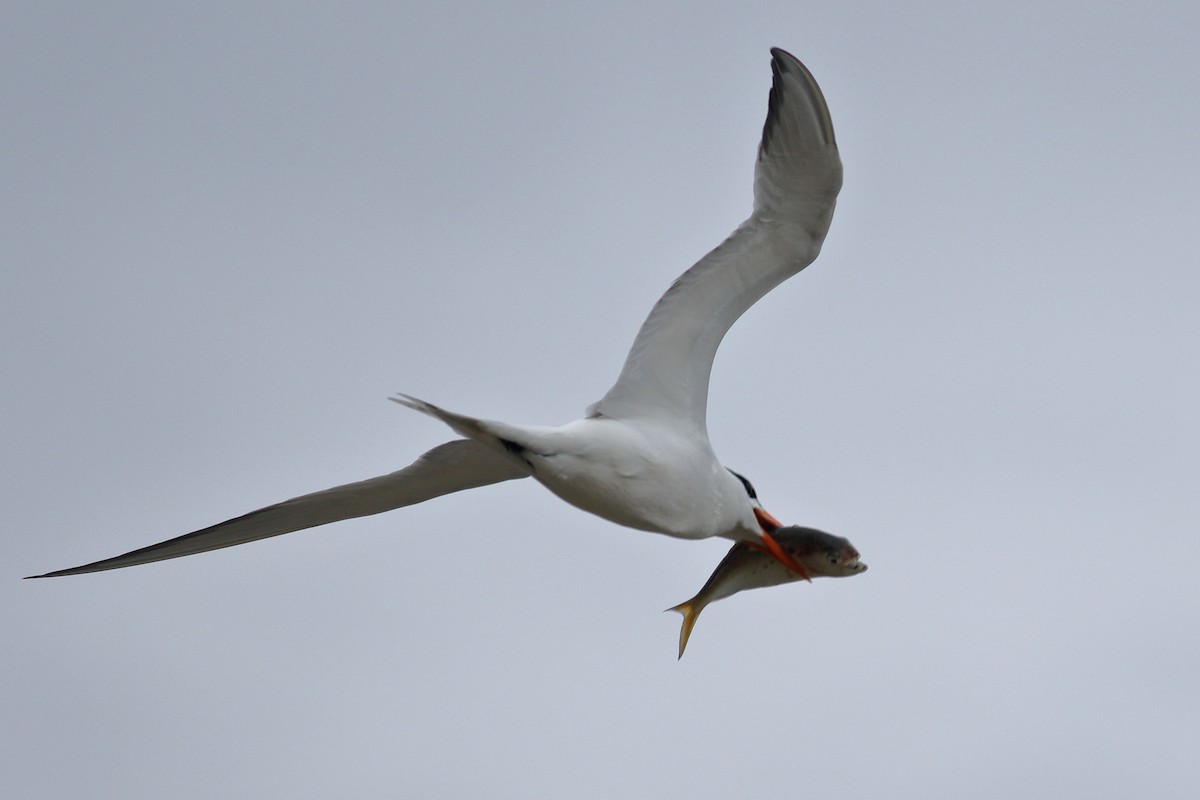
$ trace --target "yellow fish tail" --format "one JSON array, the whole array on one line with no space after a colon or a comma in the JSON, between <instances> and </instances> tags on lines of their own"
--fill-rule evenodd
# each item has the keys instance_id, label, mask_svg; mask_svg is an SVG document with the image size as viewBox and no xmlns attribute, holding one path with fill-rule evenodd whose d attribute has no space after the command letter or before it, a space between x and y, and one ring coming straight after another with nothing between
<instances>
[{"instance_id":1,"label":"yellow fish tail","mask_svg":"<svg viewBox=\"0 0 1200 800\"><path fill-rule=\"evenodd\" d=\"M694 598L666 610L673 611L681 614L683 618L680 634L678 658L681 659L692 631L700 612L704 606L695 602Z\"/></svg>"}]
</instances>

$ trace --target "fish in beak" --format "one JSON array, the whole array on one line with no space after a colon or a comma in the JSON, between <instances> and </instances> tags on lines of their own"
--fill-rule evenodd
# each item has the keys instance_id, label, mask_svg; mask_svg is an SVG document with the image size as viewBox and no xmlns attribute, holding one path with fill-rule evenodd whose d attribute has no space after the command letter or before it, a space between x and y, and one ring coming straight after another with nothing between
<instances>
[{"instance_id":1,"label":"fish in beak","mask_svg":"<svg viewBox=\"0 0 1200 800\"><path fill-rule=\"evenodd\" d=\"M750 545L769 554L794 573L801 579L811 582L811 578L806 569L795 557L791 555L779 544L774 535L776 531L783 527L781 523L760 506L756 506L753 511L760 525L762 542L758 545Z\"/></svg>"},{"instance_id":2,"label":"fish in beak","mask_svg":"<svg viewBox=\"0 0 1200 800\"><path fill-rule=\"evenodd\" d=\"M690 599L667 610L680 613L683 618L679 642L679 654L681 658L699 614L708 604L745 590L761 588L817 577L847 577L865 572L868 566L859 560L859 553L847 539L814 529L797 526L784 527L777 524L767 533L786 558L781 558L768 548L745 542L735 543L697 594Z\"/></svg>"}]
</instances>

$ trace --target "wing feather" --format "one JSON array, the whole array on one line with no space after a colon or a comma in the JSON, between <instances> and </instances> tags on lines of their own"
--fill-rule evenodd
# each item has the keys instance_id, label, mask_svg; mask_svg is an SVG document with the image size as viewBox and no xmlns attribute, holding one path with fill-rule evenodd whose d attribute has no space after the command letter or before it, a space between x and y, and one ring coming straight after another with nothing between
<instances>
[{"instance_id":1,"label":"wing feather","mask_svg":"<svg viewBox=\"0 0 1200 800\"><path fill-rule=\"evenodd\" d=\"M139 565L219 549L351 518L367 516L418 503L441 495L527 476L529 472L517 462L471 440L455 440L431 449L406 468L389 474L296 497L203 529L117 556L76 567L29 577L44 578L88 573Z\"/></svg>"},{"instance_id":2,"label":"wing feather","mask_svg":"<svg viewBox=\"0 0 1200 800\"><path fill-rule=\"evenodd\" d=\"M601 400L589 408L588 415L618 418L649 418L682 422L704 430L709 378L716 351L727 330L758 299L812 262L819 252L829 226L843 174L828 107L812 74L796 58L778 48L772 50L773 83L756 164L753 213L731 236L678 278L653 308L638 333L617 382Z\"/></svg>"}]
</instances>

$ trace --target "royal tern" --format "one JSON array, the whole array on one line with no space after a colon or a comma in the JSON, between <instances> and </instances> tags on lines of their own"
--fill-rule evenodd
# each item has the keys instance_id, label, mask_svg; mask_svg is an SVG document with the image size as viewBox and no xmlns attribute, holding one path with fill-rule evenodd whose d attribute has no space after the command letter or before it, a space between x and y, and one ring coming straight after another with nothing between
<instances>
[{"instance_id":1,"label":"royal tern","mask_svg":"<svg viewBox=\"0 0 1200 800\"><path fill-rule=\"evenodd\" d=\"M679 277L655 305L637 335L615 385L578 420L556 428L506 424L453 413L404 394L390 399L439 419L464 438L435 447L406 468L390 474L297 497L194 532L118 556L33 577L64 576L126 567L203 552L418 503L444 494L530 476L569 503L620 525L686 539L724 537L766 550L800 577L808 577L801 564L782 550L770 534L781 525L761 507L748 481L720 464L707 436L706 411L709 378L716 350L729 327L762 296L815 260L828 229L843 175L828 108L816 80L798 60L784 50L772 49L772 88L755 167L753 212L726 240Z\"/></svg>"}]
</instances>

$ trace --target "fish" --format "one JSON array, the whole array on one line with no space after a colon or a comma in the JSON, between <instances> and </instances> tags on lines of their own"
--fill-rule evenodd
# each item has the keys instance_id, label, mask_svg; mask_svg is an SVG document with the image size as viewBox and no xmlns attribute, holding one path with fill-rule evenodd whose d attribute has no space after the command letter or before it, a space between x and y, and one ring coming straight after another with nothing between
<instances>
[{"instance_id":1,"label":"fish","mask_svg":"<svg viewBox=\"0 0 1200 800\"><path fill-rule=\"evenodd\" d=\"M710 604L745 590L761 588L807 579L788 568L770 554L747 542L737 542L731 548L697 594L691 599L665 610L680 613L683 617L679 641L679 658L681 659L693 628L701 611ZM777 528L772 534L785 552L797 560L811 577L846 577L860 574L867 570L867 565L859 560L860 554L848 540L816 529L799 526Z\"/></svg>"}]
</instances>

